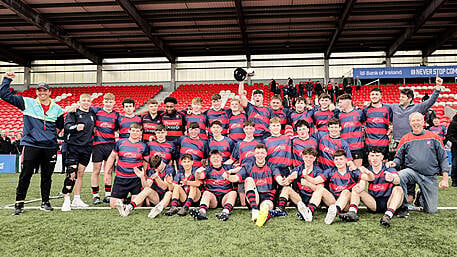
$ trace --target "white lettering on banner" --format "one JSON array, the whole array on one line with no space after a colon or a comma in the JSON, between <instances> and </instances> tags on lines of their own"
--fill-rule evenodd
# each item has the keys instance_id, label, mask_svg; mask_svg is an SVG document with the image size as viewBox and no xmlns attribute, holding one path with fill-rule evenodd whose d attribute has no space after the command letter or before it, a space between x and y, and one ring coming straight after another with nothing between
<instances>
[{"instance_id":1,"label":"white lettering on banner","mask_svg":"<svg viewBox=\"0 0 457 257\"><path fill-rule=\"evenodd\" d=\"M0 164L0 170L4 169L4 162L3 162L1 163Z\"/></svg>"}]
</instances>

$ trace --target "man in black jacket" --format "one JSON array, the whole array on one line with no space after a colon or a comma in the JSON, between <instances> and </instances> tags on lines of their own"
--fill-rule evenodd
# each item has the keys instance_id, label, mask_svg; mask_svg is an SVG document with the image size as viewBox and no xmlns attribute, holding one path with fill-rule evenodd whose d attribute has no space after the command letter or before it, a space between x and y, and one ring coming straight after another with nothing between
<instances>
[{"instance_id":1,"label":"man in black jacket","mask_svg":"<svg viewBox=\"0 0 457 257\"><path fill-rule=\"evenodd\" d=\"M450 141L452 144L451 150L452 158L451 176L452 180L452 187L457 187L457 115L454 115L452 120L450 124L449 125L448 130L445 141Z\"/></svg>"},{"instance_id":2,"label":"man in black jacket","mask_svg":"<svg viewBox=\"0 0 457 257\"><path fill-rule=\"evenodd\" d=\"M1 130L0 137L0 154L9 154L11 153L11 149L12 145L11 144L11 140L7 135L8 130Z\"/></svg>"}]
</instances>

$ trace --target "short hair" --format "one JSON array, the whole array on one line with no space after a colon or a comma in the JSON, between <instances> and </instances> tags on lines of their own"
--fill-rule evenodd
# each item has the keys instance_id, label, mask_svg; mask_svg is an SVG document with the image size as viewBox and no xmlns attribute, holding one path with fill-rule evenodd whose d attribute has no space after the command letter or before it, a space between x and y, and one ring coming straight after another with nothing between
<instances>
[{"instance_id":1,"label":"short hair","mask_svg":"<svg viewBox=\"0 0 457 257\"><path fill-rule=\"evenodd\" d=\"M240 99L236 98L232 98L230 101L230 103L235 102L237 102L241 104L241 103Z\"/></svg>"},{"instance_id":2,"label":"short hair","mask_svg":"<svg viewBox=\"0 0 457 257\"><path fill-rule=\"evenodd\" d=\"M352 100L352 96L349 94L346 93L338 97L338 101L345 100Z\"/></svg>"},{"instance_id":3,"label":"short hair","mask_svg":"<svg viewBox=\"0 0 457 257\"><path fill-rule=\"evenodd\" d=\"M335 125L341 126L341 123L339 119L335 117L331 119L328 121L328 126Z\"/></svg>"},{"instance_id":4,"label":"short hair","mask_svg":"<svg viewBox=\"0 0 457 257\"><path fill-rule=\"evenodd\" d=\"M402 89L400 92L400 94L406 95L409 98L413 99L414 97L414 92L413 90L409 88L404 88L406 89Z\"/></svg>"},{"instance_id":5,"label":"short hair","mask_svg":"<svg viewBox=\"0 0 457 257\"><path fill-rule=\"evenodd\" d=\"M162 157L161 157L158 155L154 155L151 159L150 157L149 164L152 169L155 169L159 167L162 161Z\"/></svg>"},{"instance_id":6,"label":"short hair","mask_svg":"<svg viewBox=\"0 0 457 257\"><path fill-rule=\"evenodd\" d=\"M368 151L370 153L380 153L384 155L384 151L381 147L373 146L369 148Z\"/></svg>"},{"instance_id":7,"label":"short hair","mask_svg":"<svg viewBox=\"0 0 457 257\"><path fill-rule=\"evenodd\" d=\"M111 93L106 93L105 95L104 93L103 99L106 100L115 100L115 95Z\"/></svg>"},{"instance_id":8,"label":"short hair","mask_svg":"<svg viewBox=\"0 0 457 257\"><path fill-rule=\"evenodd\" d=\"M378 93L382 94L382 90L379 88L374 88L370 90L370 94L372 92L380 92Z\"/></svg>"},{"instance_id":9,"label":"short hair","mask_svg":"<svg viewBox=\"0 0 457 257\"><path fill-rule=\"evenodd\" d=\"M257 144L255 147L255 149L265 149L263 150L267 151L267 148L265 144Z\"/></svg>"},{"instance_id":10,"label":"short hair","mask_svg":"<svg viewBox=\"0 0 457 257\"><path fill-rule=\"evenodd\" d=\"M171 96L167 97L164 99L164 104L169 103L177 104L177 99L174 97L169 97Z\"/></svg>"},{"instance_id":11,"label":"short hair","mask_svg":"<svg viewBox=\"0 0 457 257\"><path fill-rule=\"evenodd\" d=\"M135 105L135 101L133 99L129 98L125 98L124 100L123 98L122 104L123 108L125 104L131 104L129 103L133 104L134 107Z\"/></svg>"},{"instance_id":12,"label":"short hair","mask_svg":"<svg viewBox=\"0 0 457 257\"><path fill-rule=\"evenodd\" d=\"M341 149L337 150L334 152L334 157L337 157L342 156L347 157L346 151Z\"/></svg>"},{"instance_id":13,"label":"short hair","mask_svg":"<svg viewBox=\"0 0 457 257\"><path fill-rule=\"evenodd\" d=\"M191 129L199 128L199 124L196 122L190 122L188 128Z\"/></svg>"},{"instance_id":14,"label":"short hair","mask_svg":"<svg viewBox=\"0 0 457 257\"><path fill-rule=\"evenodd\" d=\"M302 153L303 157L305 155L311 155L315 157L317 157L317 151L312 147L305 147L307 148L303 149Z\"/></svg>"},{"instance_id":15,"label":"short hair","mask_svg":"<svg viewBox=\"0 0 457 257\"><path fill-rule=\"evenodd\" d=\"M264 94L263 90L257 89L253 91L253 95L259 94L263 95Z\"/></svg>"},{"instance_id":16,"label":"short hair","mask_svg":"<svg viewBox=\"0 0 457 257\"><path fill-rule=\"evenodd\" d=\"M149 99L147 103L147 105L154 104L158 104L158 101L154 99Z\"/></svg>"},{"instance_id":17,"label":"short hair","mask_svg":"<svg viewBox=\"0 0 457 257\"><path fill-rule=\"evenodd\" d=\"M211 122L210 127L213 127L213 125L218 125L222 127L222 122L219 120L215 120Z\"/></svg>"},{"instance_id":18,"label":"short hair","mask_svg":"<svg viewBox=\"0 0 457 257\"><path fill-rule=\"evenodd\" d=\"M330 100L331 100L331 96L330 95L326 93L322 93L319 97L319 100L323 99L327 99L326 98Z\"/></svg>"},{"instance_id":19,"label":"short hair","mask_svg":"<svg viewBox=\"0 0 457 257\"><path fill-rule=\"evenodd\" d=\"M274 100L278 100L281 101L281 97L278 95L274 95L272 96L270 101Z\"/></svg>"},{"instance_id":20,"label":"short hair","mask_svg":"<svg viewBox=\"0 0 457 257\"><path fill-rule=\"evenodd\" d=\"M424 119L424 115L418 112L414 112L410 114L409 117L409 122L413 117L417 116L421 118L423 121Z\"/></svg>"},{"instance_id":21,"label":"short hair","mask_svg":"<svg viewBox=\"0 0 457 257\"><path fill-rule=\"evenodd\" d=\"M305 126L309 129L310 127L309 123L305 120L301 120L297 121L297 122L295 126L297 128Z\"/></svg>"},{"instance_id":22,"label":"short hair","mask_svg":"<svg viewBox=\"0 0 457 257\"><path fill-rule=\"evenodd\" d=\"M162 124L159 124L155 129L155 131L166 131L166 127Z\"/></svg>"},{"instance_id":23,"label":"short hair","mask_svg":"<svg viewBox=\"0 0 457 257\"><path fill-rule=\"evenodd\" d=\"M87 94L85 93L80 95L80 99L83 98L88 98L92 99L90 94Z\"/></svg>"},{"instance_id":24,"label":"short hair","mask_svg":"<svg viewBox=\"0 0 457 257\"><path fill-rule=\"evenodd\" d=\"M251 120L247 120L245 123L244 121L243 128L249 126L255 127L255 123Z\"/></svg>"},{"instance_id":25,"label":"short hair","mask_svg":"<svg viewBox=\"0 0 457 257\"><path fill-rule=\"evenodd\" d=\"M182 161L186 159L193 161L193 158L191 154L186 153L184 154L180 157L181 162Z\"/></svg>"},{"instance_id":26,"label":"short hair","mask_svg":"<svg viewBox=\"0 0 457 257\"><path fill-rule=\"evenodd\" d=\"M217 93L215 95L214 93L211 97L211 99L212 101L217 100L221 100L221 95Z\"/></svg>"},{"instance_id":27,"label":"short hair","mask_svg":"<svg viewBox=\"0 0 457 257\"><path fill-rule=\"evenodd\" d=\"M295 105L299 102L303 101L306 105L306 99L303 97L300 96L296 98L295 101Z\"/></svg>"},{"instance_id":28,"label":"short hair","mask_svg":"<svg viewBox=\"0 0 457 257\"><path fill-rule=\"evenodd\" d=\"M218 151L220 150L214 149L212 150L211 150L209 155L211 156L214 155L218 155L222 156L222 152Z\"/></svg>"},{"instance_id":29,"label":"short hair","mask_svg":"<svg viewBox=\"0 0 457 257\"><path fill-rule=\"evenodd\" d=\"M278 117L274 117L270 119L269 122L271 124L279 123L280 124L281 123L281 119Z\"/></svg>"},{"instance_id":30,"label":"short hair","mask_svg":"<svg viewBox=\"0 0 457 257\"><path fill-rule=\"evenodd\" d=\"M196 97L192 99L192 104L200 104L201 106L202 102L203 102L201 97Z\"/></svg>"},{"instance_id":31,"label":"short hair","mask_svg":"<svg viewBox=\"0 0 457 257\"><path fill-rule=\"evenodd\" d=\"M142 130L142 125L141 124L137 122L132 122L134 123L130 124L129 128L133 128Z\"/></svg>"}]
</instances>

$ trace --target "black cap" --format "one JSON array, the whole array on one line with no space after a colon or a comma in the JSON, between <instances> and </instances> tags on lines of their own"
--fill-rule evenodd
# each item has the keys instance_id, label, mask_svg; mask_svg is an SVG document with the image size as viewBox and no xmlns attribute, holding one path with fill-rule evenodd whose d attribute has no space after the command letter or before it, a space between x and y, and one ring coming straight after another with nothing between
<instances>
[{"instance_id":1,"label":"black cap","mask_svg":"<svg viewBox=\"0 0 457 257\"><path fill-rule=\"evenodd\" d=\"M37 89L42 88L47 90L51 90L50 89L49 85L43 82L40 82L39 84L38 82Z\"/></svg>"}]
</instances>

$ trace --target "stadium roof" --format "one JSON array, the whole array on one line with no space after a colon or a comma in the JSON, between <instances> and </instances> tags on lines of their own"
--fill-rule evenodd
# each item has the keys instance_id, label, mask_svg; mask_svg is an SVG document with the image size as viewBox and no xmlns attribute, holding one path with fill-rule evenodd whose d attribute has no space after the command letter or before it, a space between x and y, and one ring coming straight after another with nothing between
<instances>
[{"instance_id":1,"label":"stadium roof","mask_svg":"<svg viewBox=\"0 0 457 257\"><path fill-rule=\"evenodd\" d=\"M257 54L311 53L322 52L328 58L333 52L384 51L391 57L398 50L421 50L427 56L437 49L457 48L457 1L433 0L416 1L412 0L358 0L207 0L156 0L152 1L132 0L0 0L0 59L28 66L31 60L50 59L75 59L86 58L95 63L101 63L104 58L164 57L173 62L177 56L244 55L248 56Z\"/></svg>"}]
</instances>

